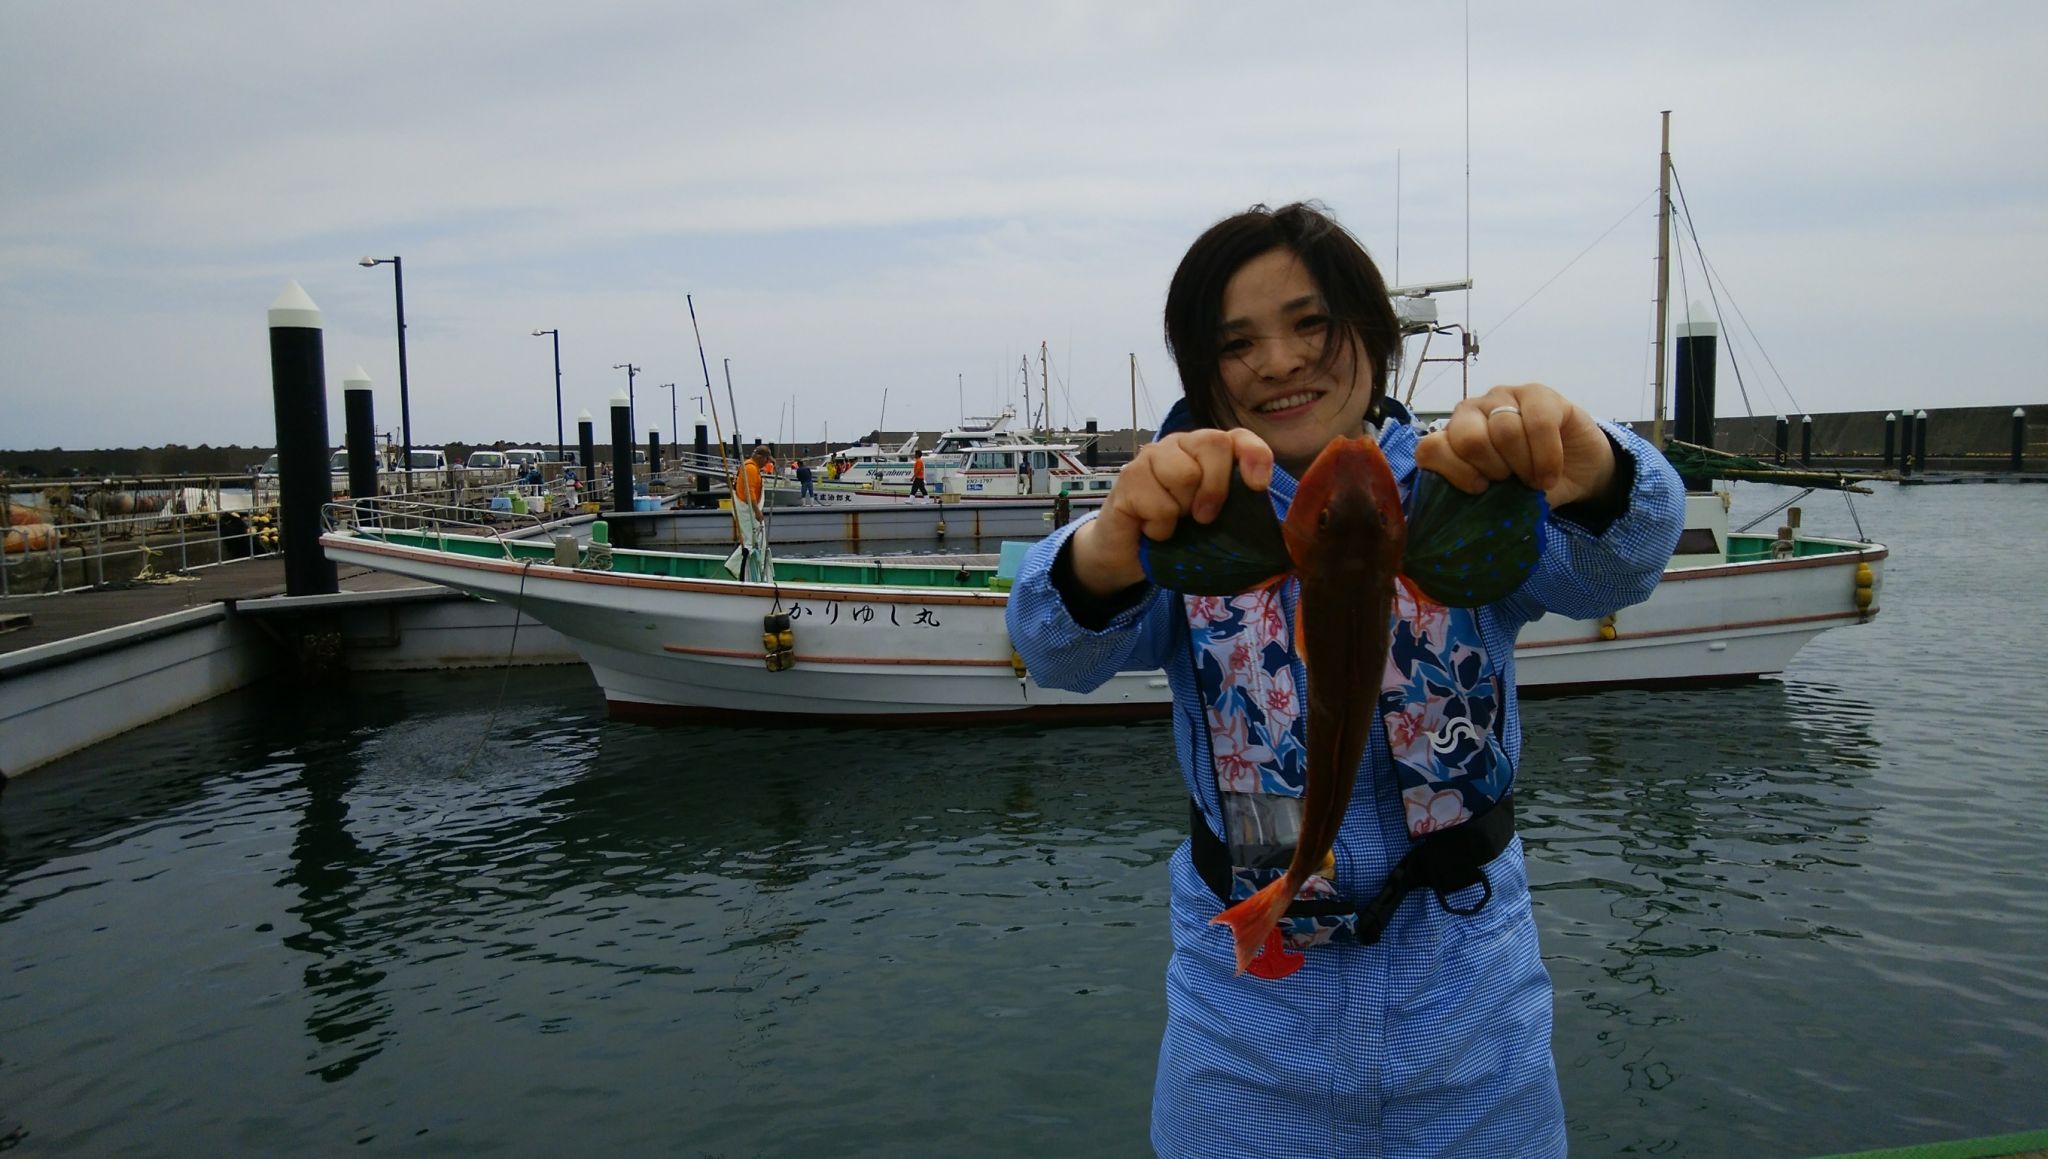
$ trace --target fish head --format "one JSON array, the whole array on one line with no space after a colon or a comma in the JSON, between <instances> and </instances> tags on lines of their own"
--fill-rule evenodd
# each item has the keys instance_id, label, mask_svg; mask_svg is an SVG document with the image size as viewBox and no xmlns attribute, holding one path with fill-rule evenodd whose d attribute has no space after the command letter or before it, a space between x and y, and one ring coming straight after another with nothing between
<instances>
[{"instance_id":1,"label":"fish head","mask_svg":"<svg viewBox=\"0 0 2048 1159\"><path fill-rule=\"evenodd\" d=\"M1319 454L1301 478L1282 530L1296 573L1328 580L1363 580L1374 575L1390 576L1399 570L1406 539L1401 495L1391 467L1375 440L1362 436L1333 439Z\"/></svg>"}]
</instances>

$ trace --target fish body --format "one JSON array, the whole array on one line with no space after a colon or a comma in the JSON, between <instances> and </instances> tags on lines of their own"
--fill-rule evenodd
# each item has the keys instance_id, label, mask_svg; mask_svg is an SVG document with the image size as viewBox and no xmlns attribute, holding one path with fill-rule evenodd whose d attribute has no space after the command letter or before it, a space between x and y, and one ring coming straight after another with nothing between
<instances>
[{"instance_id":1,"label":"fish body","mask_svg":"<svg viewBox=\"0 0 2048 1159\"><path fill-rule=\"evenodd\" d=\"M1239 972L1247 970L1310 875L1329 870L1334 845L1370 735L1390 642L1390 611L1407 539L1399 488L1387 460L1373 439L1358 437L1331 441L1302 477L1281 532L1299 591L1295 641L1308 673L1306 715L1308 763L1299 838L1286 874L1211 920L1232 929Z\"/></svg>"}]
</instances>

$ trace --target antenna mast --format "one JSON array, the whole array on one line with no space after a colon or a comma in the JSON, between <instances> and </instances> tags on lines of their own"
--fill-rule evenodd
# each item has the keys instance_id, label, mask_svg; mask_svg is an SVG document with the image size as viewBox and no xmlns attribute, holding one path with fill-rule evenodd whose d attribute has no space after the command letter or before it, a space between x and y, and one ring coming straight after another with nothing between
<instances>
[{"instance_id":1,"label":"antenna mast","mask_svg":"<svg viewBox=\"0 0 2048 1159\"><path fill-rule=\"evenodd\" d=\"M1664 425L1666 393L1666 341L1669 281L1670 160L1670 111L1665 109L1662 113L1662 145L1659 164L1658 248L1654 346L1655 350L1654 401L1651 443L1661 449L1665 446Z\"/></svg>"}]
</instances>

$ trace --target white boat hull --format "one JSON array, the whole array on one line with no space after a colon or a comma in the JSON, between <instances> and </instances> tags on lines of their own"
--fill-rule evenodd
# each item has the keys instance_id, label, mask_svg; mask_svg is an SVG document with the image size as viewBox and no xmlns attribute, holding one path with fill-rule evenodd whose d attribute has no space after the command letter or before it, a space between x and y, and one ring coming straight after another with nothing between
<instances>
[{"instance_id":1,"label":"white boat hull","mask_svg":"<svg viewBox=\"0 0 2048 1159\"><path fill-rule=\"evenodd\" d=\"M1016 669L1003 615L1007 596L994 591L749 583L608 573L458 555L333 533L322 540L331 560L399 573L513 604L568 639L592 669L616 716L639 717L763 713L782 718L937 719L1127 716L1159 713L1171 699L1163 672L1125 672L1086 695L1046 688ZM1613 617L1613 639L1603 638L1600 623L1546 617L1524 628L1516 651L1517 685L1524 694L1623 686L1734 681L1782 671L1801 646L1821 630L1869 618L1856 604L1857 564L1871 565L1874 598L1882 546L1843 544L1845 551L1802 558L1671 570L1650 599ZM795 666L772 672L763 661L762 617L779 608L793 616Z\"/></svg>"}]
</instances>

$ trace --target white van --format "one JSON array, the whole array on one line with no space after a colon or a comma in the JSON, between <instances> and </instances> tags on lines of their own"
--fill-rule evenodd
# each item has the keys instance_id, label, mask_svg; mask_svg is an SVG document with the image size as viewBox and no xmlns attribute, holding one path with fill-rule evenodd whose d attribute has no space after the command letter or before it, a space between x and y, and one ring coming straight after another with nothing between
<instances>
[{"instance_id":1,"label":"white van","mask_svg":"<svg viewBox=\"0 0 2048 1159\"><path fill-rule=\"evenodd\" d=\"M498 451L478 450L471 453L465 463L465 470L502 470L508 466L507 454Z\"/></svg>"}]
</instances>

